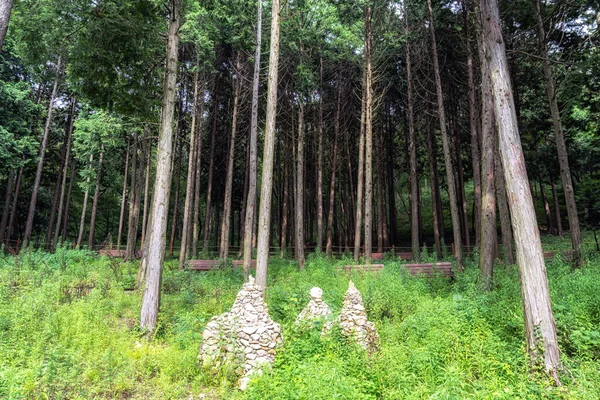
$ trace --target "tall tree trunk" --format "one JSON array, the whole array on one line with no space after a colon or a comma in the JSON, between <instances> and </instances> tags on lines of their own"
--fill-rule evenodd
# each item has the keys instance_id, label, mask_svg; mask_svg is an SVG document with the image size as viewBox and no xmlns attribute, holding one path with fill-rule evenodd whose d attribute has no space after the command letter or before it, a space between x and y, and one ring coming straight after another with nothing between
<instances>
[{"instance_id":1,"label":"tall tree trunk","mask_svg":"<svg viewBox=\"0 0 600 400\"><path fill-rule=\"evenodd\" d=\"M244 238L243 247L244 251L243 258L244 262L243 266L244 278L247 279L251 265L252 253L252 242L254 229L254 225L256 218L255 212L257 183L257 147L258 125L258 111L260 76L260 68L262 37L262 2L258 0L256 35L256 45L254 59L253 82L251 110L251 126L249 148L248 193L247 191L244 228Z\"/></svg>"},{"instance_id":2,"label":"tall tree trunk","mask_svg":"<svg viewBox=\"0 0 600 400\"><path fill-rule=\"evenodd\" d=\"M304 262L304 193L305 189L304 180L304 111L304 105L302 99L299 99L298 122L298 137L297 160L296 198L295 217L295 251L296 259L299 268L304 268Z\"/></svg>"},{"instance_id":3,"label":"tall tree trunk","mask_svg":"<svg viewBox=\"0 0 600 400\"><path fill-rule=\"evenodd\" d=\"M195 161L196 159L196 120L198 113L198 71L194 71L194 95L189 145L188 166L186 184L186 194L184 206L181 246L179 256L179 268L183 269L191 237L189 228L192 226L192 208L194 193Z\"/></svg>"},{"instance_id":4,"label":"tall tree trunk","mask_svg":"<svg viewBox=\"0 0 600 400\"><path fill-rule=\"evenodd\" d=\"M373 115L372 60L372 29L371 25L372 15L372 9L370 5L365 8L365 95L365 161L365 193L364 216L365 238L365 262L370 265L372 254L372 207L373 189L372 180L373 176L372 165L373 135L372 129Z\"/></svg>"},{"instance_id":5,"label":"tall tree trunk","mask_svg":"<svg viewBox=\"0 0 600 400\"><path fill-rule=\"evenodd\" d=\"M464 172L461 153L461 148L460 131L456 128L454 129L455 135L455 152L457 161L456 165L457 169L457 189L459 204L459 211L461 218L461 229L464 239L464 243L468 251L470 247L470 235L468 221L468 211L466 199L464 180Z\"/></svg>"},{"instance_id":6,"label":"tall tree trunk","mask_svg":"<svg viewBox=\"0 0 600 400\"><path fill-rule=\"evenodd\" d=\"M220 258L224 259L228 258L229 244L229 238L231 219L232 187L233 183L233 176L235 153L235 145L237 126L238 107L241 87L241 65L240 56L238 52L236 63L236 77L234 85L234 100L232 116L232 124L226 176L224 200L223 215L221 230Z\"/></svg>"},{"instance_id":7,"label":"tall tree trunk","mask_svg":"<svg viewBox=\"0 0 600 400\"><path fill-rule=\"evenodd\" d=\"M141 245L142 249L144 248L145 240L147 232L147 219L149 204L149 193L150 171L152 156L152 140L151 135L147 140L145 144L146 159L145 160L146 165L145 166L146 169L145 174L144 197L144 204L142 222L142 228Z\"/></svg>"},{"instance_id":8,"label":"tall tree trunk","mask_svg":"<svg viewBox=\"0 0 600 400\"><path fill-rule=\"evenodd\" d=\"M216 78L214 90L215 90L214 96L214 100L212 115L211 145L209 165L206 201L206 206L204 226L203 247L203 252L206 253L208 252L210 225L211 227L211 205L214 164L214 160L217 124L218 108L218 94L217 90L218 86L218 78Z\"/></svg>"},{"instance_id":9,"label":"tall tree trunk","mask_svg":"<svg viewBox=\"0 0 600 400\"><path fill-rule=\"evenodd\" d=\"M64 217L62 222L61 233L60 235L61 239L61 243L64 243L67 237L67 231L70 212L71 199L72 191L76 178L76 168L75 159L72 159L72 163L71 174L69 180L69 189L68 187L65 203Z\"/></svg>"},{"instance_id":10,"label":"tall tree trunk","mask_svg":"<svg viewBox=\"0 0 600 400\"><path fill-rule=\"evenodd\" d=\"M329 190L329 204L326 231L326 254L331 257L333 254L333 230L335 199L336 173L337 165L337 158L340 124L342 84L341 83L341 73L338 73L337 104L335 120L333 153L331 168L331 176Z\"/></svg>"},{"instance_id":11,"label":"tall tree trunk","mask_svg":"<svg viewBox=\"0 0 600 400\"><path fill-rule=\"evenodd\" d=\"M83 202L79 228L78 238L76 243L76 247L79 248L83 239L85 224L87 205L89 197L90 181L89 175L86 181L86 185ZM93 161L94 156L92 152L89 157L88 167L91 168Z\"/></svg>"},{"instance_id":12,"label":"tall tree trunk","mask_svg":"<svg viewBox=\"0 0 600 400\"><path fill-rule=\"evenodd\" d=\"M64 200L66 185L67 172L69 168L70 157L72 142L72 136L75 118L76 98L72 97L72 102L67 133L67 148L64 157L64 161L62 171L62 178L59 201L58 204L58 211L52 244L52 249L56 248L61 227L62 227L62 220L64 207ZM75 169L73 165L71 169Z\"/></svg>"},{"instance_id":13,"label":"tall tree trunk","mask_svg":"<svg viewBox=\"0 0 600 400\"><path fill-rule=\"evenodd\" d=\"M2 212L2 217L0 223L0 243L4 242L4 237L8 221L10 206L10 202L15 181L15 172L14 168L11 168L9 174L7 181L6 188L5 198L3 207Z\"/></svg>"},{"instance_id":14,"label":"tall tree trunk","mask_svg":"<svg viewBox=\"0 0 600 400\"><path fill-rule=\"evenodd\" d=\"M514 265L515 263L513 242L514 242L509 208L507 200L506 186L502 169L501 161L499 155L495 159L495 184L498 209L500 217L502 240L504 251L504 262L509 265ZM498 144L496 140L496 154L499 154Z\"/></svg>"},{"instance_id":15,"label":"tall tree trunk","mask_svg":"<svg viewBox=\"0 0 600 400\"><path fill-rule=\"evenodd\" d=\"M356 263L358 262L360 255L361 237L363 217L363 202L364 190L363 186L364 178L364 164L365 142L366 114L366 80L365 76L366 72L366 67L363 72L362 94L361 103L361 119L359 143L359 149L357 183L356 210L354 238L354 250L353 257Z\"/></svg>"},{"instance_id":16,"label":"tall tree trunk","mask_svg":"<svg viewBox=\"0 0 600 400\"><path fill-rule=\"evenodd\" d=\"M135 258L135 255L137 247L137 239L139 215L139 208L136 208L136 195L141 184L138 180L140 167L138 165L139 149L141 140L137 133L134 137L133 151L132 152L130 192L129 201L129 210L126 252L126 259L130 260Z\"/></svg>"},{"instance_id":17,"label":"tall tree trunk","mask_svg":"<svg viewBox=\"0 0 600 400\"><path fill-rule=\"evenodd\" d=\"M57 64L56 75L51 95L49 100L45 125L39 155L34 183L32 190L32 194L28 212L27 220L23 240L23 247L27 247L31 236L37 200L43 168L46 149L52 121L53 111L53 104L58 92L58 88L63 68L62 56L59 56Z\"/></svg>"},{"instance_id":18,"label":"tall tree trunk","mask_svg":"<svg viewBox=\"0 0 600 400\"><path fill-rule=\"evenodd\" d=\"M20 167L19 172L17 176L13 198L12 203L12 207L6 232L5 243L6 246L9 247L11 236L12 230L17 212L18 199L21 183L23 171L23 167Z\"/></svg>"},{"instance_id":19,"label":"tall tree trunk","mask_svg":"<svg viewBox=\"0 0 600 400\"><path fill-rule=\"evenodd\" d=\"M544 29L539 0L533 0L535 6L540 52L546 85L547 94L551 112L557 148L561 177L563 184L571 237L572 246L574 253L574 266L582 266L581 251L582 239L577 210L567 151L555 89L554 78L551 71L546 40L546 34Z\"/></svg>"},{"instance_id":20,"label":"tall tree trunk","mask_svg":"<svg viewBox=\"0 0 600 400\"><path fill-rule=\"evenodd\" d=\"M97 170L97 175L91 213L90 224L90 229L88 239L88 249L93 250L95 239L95 233L96 219L100 189L101 182L102 176L102 171L104 156L104 144L101 144L101 148L100 153L99 162Z\"/></svg>"},{"instance_id":21,"label":"tall tree trunk","mask_svg":"<svg viewBox=\"0 0 600 400\"><path fill-rule=\"evenodd\" d=\"M416 139L414 122L413 99L413 83L410 45L408 40L405 48L406 58L407 84L408 85L407 96L409 135L409 146L410 184L411 202L410 206L411 210L410 214L411 228L411 240L412 258L420 262L419 221L418 183L417 166ZM406 32L409 33L408 22L408 18L405 13ZM439 241L439 231L436 236L436 248ZM438 230L434 226L434 231Z\"/></svg>"},{"instance_id":22,"label":"tall tree trunk","mask_svg":"<svg viewBox=\"0 0 600 400\"><path fill-rule=\"evenodd\" d=\"M380 157L377 158L376 162L377 174L376 178L377 192L377 253L383 253L384 241L384 228L385 214L384 210L385 206L384 202L385 196L382 182L383 168L381 164L382 159L381 155L383 154L381 143L381 138L382 130L379 130L376 140L377 141L376 150Z\"/></svg>"},{"instance_id":23,"label":"tall tree trunk","mask_svg":"<svg viewBox=\"0 0 600 400\"><path fill-rule=\"evenodd\" d=\"M182 153L183 151L182 146L183 142L180 138L176 138L176 142L179 141L179 149L176 153L175 157L177 158L177 181L175 195L171 225L171 232L169 246L169 256L173 257L174 246L175 236L177 228L177 223L179 211L179 199L181 180Z\"/></svg>"},{"instance_id":24,"label":"tall tree trunk","mask_svg":"<svg viewBox=\"0 0 600 400\"><path fill-rule=\"evenodd\" d=\"M12 9L13 0L0 0L0 51L2 51L3 46L8 27ZM1 242L1 237L0 240Z\"/></svg>"},{"instance_id":25,"label":"tall tree trunk","mask_svg":"<svg viewBox=\"0 0 600 400\"><path fill-rule=\"evenodd\" d=\"M547 233L553 234L554 232L553 220L552 217L549 204L546 197L543 185L543 180L540 172L538 175L538 182L540 190L540 193L544 207L545 217L546 215L547 229Z\"/></svg>"},{"instance_id":26,"label":"tall tree trunk","mask_svg":"<svg viewBox=\"0 0 600 400\"><path fill-rule=\"evenodd\" d=\"M481 207L481 191L482 179L480 161L479 138L479 127L477 119L477 111L476 96L474 78L473 53L471 42L471 20L470 16L471 12L470 8L471 0L463 0L463 7L465 22L465 38L467 53L467 69L468 83L469 111L471 150L471 155L473 174L473 179L474 193L473 191L474 215L475 246L480 247Z\"/></svg>"},{"instance_id":27,"label":"tall tree trunk","mask_svg":"<svg viewBox=\"0 0 600 400\"><path fill-rule=\"evenodd\" d=\"M433 16L433 12L431 4L431 0L427 0L430 23L429 24L431 36L432 55L436 86L439 120L446 170L448 190L450 202L454 242L454 255L456 259L456 264L459 271L463 270L462 261L461 225L457 197L457 192L454 175L454 170L449 140L447 132L445 111L437 50L437 46Z\"/></svg>"},{"instance_id":28,"label":"tall tree trunk","mask_svg":"<svg viewBox=\"0 0 600 400\"><path fill-rule=\"evenodd\" d=\"M194 215L192 239L192 257L196 258L200 231L200 198L201 176L202 146L204 117L204 92L205 90L204 83L201 89L202 96L201 96L198 125L197 142L195 168L196 172L195 176L194 209Z\"/></svg>"},{"instance_id":29,"label":"tall tree trunk","mask_svg":"<svg viewBox=\"0 0 600 400\"><path fill-rule=\"evenodd\" d=\"M125 169L123 177L123 186L121 200L121 204L119 221L117 241L117 249L119 250L121 249L121 245L122 231L124 219L126 199L127 193L127 185L129 165L130 147L130 137L128 137L126 152L126 156Z\"/></svg>"},{"instance_id":30,"label":"tall tree trunk","mask_svg":"<svg viewBox=\"0 0 600 400\"><path fill-rule=\"evenodd\" d=\"M280 7L279 0L272 0L271 28L271 35L270 46L267 107L264 146L260 209L258 224L257 262L256 279L256 283L261 287L266 288L267 282L267 265L269 253L269 233L271 213L271 203L273 180L273 162L275 139L275 128L277 105L278 66L279 58L279 19Z\"/></svg>"},{"instance_id":31,"label":"tall tree trunk","mask_svg":"<svg viewBox=\"0 0 600 400\"><path fill-rule=\"evenodd\" d=\"M169 202L169 196L172 176L171 165L176 88L180 16L180 0L170 0L170 6L166 69L163 90L163 96L158 148L156 175L150 220L152 225L149 238L147 259L147 275L141 310L140 324L141 328L153 333L156 327L160 302L160 290L165 251L165 237L167 225Z\"/></svg>"},{"instance_id":32,"label":"tall tree trunk","mask_svg":"<svg viewBox=\"0 0 600 400\"><path fill-rule=\"evenodd\" d=\"M319 100L318 123L318 138L317 161L317 190L317 235L316 252L320 253L322 251L323 237L323 93L323 57L320 53L319 60L319 78L320 76L319 85Z\"/></svg>"},{"instance_id":33,"label":"tall tree trunk","mask_svg":"<svg viewBox=\"0 0 600 400\"><path fill-rule=\"evenodd\" d=\"M559 384L558 371L561 367L560 356L541 243L534 206L528 184L527 174L520 139L505 47L503 40L497 0L481 0L481 7L486 57L491 72L495 114L498 124L499 144L505 178L516 245L524 314L527 348L533 364L542 365L550 376Z\"/></svg>"},{"instance_id":34,"label":"tall tree trunk","mask_svg":"<svg viewBox=\"0 0 600 400\"><path fill-rule=\"evenodd\" d=\"M434 236L434 241L438 259L442 258L442 253L440 231L440 221L443 217L442 213L439 212L440 208L439 204L441 203L440 196L439 184L437 166L437 153L435 148L433 127L430 123L428 130L428 148L429 168L429 172L432 201L432 212Z\"/></svg>"},{"instance_id":35,"label":"tall tree trunk","mask_svg":"<svg viewBox=\"0 0 600 400\"><path fill-rule=\"evenodd\" d=\"M481 224L480 231L481 237L479 241L481 248L479 262L479 266L481 273L483 290L491 290L493 283L493 267L497 243L496 216L496 200L494 182L495 163L494 156L497 147L494 127L495 123L489 71L486 64L482 62L482 159L481 168L482 183Z\"/></svg>"},{"instance_id":36,"label":"tall tree trunk","mask_svg":"<svg viewBox=\"0 0 600 400\"><path fill-rule=\"evenodd\" d=\"M550 180L552 192L553 199L554 209L556 220L556 224L557 232L558 236L563 237L563 230L562 226L561 213L559 203L554 176L551 173Z\"/></svg>"},{"instance_id":37,"label":"tall tree trunk","mask_svg":"<svg viewBox=\"0 0 600 400\"><path fill-rule=\"evenodd\" d=\"M280 257L283 259L286 253L287 243L288 217L290 204L289 197L290 193L289 192L290 180L289 161L287 156L284 160L284 172L283 195L281 231L280 252ZM283 140L285 140L285 150L286 154L290 154L288 134Z\"/></svg>"}]
</instances>

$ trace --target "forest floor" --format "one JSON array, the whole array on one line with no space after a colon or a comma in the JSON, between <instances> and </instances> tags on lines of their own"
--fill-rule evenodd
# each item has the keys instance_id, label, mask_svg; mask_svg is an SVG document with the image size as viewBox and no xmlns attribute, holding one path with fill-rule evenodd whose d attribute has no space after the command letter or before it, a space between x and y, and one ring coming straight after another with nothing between
<instances>
[{"instance_id":1,"label":"forest floor","mask_svg":"<svg viewBox=\"0 0 600 400\"><path fill-rule=\"evenodd\" d=\"M86 252L60 249L54 254L28 251L17 258L0 255L0 398L90 399L95 398L162 399L228 399L600 399L600 255L590 252L585 269L574 271L558 257L546 264L565 371L561 375L563 386L556 388L541 371L530 371L525 346L519 283L516 266L496 265L493 292L480 291L477 263L469 258L465 272L457 274L455 279L411 277L388 254L382 274L358 274L351 277L362 294L369 319L375 323L381 338L381 351L371 358L336 334L321 338L319 330L299 332L293 322L308 300L310 287L320 286L325 300L337 316L349 281L344 273L334 273L333 265L348 263L348 259L333 260L310 255L304 270L298 272L294 262L272 258L269 268L269 287L266 297L272 319L281 324L285 342L272 369L255 379L245 393L239 392L226 371L200 370L197 360L203 329L211 317L229 310L243 281L240 270L215 271L208 273L177 271L175 259L168 262L163 278L163 297L158 331L153 341L143 340L138 324L142 293L128 290L136 278L138 263L121 263Z\"/></svg>"}]
</instances>

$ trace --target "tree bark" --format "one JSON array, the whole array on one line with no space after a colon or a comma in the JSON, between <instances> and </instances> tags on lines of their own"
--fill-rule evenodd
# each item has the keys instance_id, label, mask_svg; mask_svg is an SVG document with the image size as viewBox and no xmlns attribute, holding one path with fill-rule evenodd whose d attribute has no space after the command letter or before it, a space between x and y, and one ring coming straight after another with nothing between
<instances>
[{"instance_id":1,"label":"tree bark","mask_svg":"<svg viewBox=\"0 0 600 400\"><path fill-rule=\"evenodd\" d=\"M12 10L13 0L0 0L0 51L2 51L3 46L7 31Z\"/></svg>"},{"instance_id":2,"label":"tree bark","mask_svg":"<svg viewBox=\"0 0 600 400\"><path fill-rule=\"evenodd\" d=\"M322 251L323 237L323 94L323 57L320 53L319 60L319 100L318 123L318 134L317 165L317 180L316 184L317 204L317 235L316 252L320 253Z\"/></svg>"},{"instance_id":3,"label":"tree bark","mask_svg":"<svg viewBox=\"0 0 600 400\"><path fill-rule=\"evenodd\" d=\"M134 139L132 158L131 178L130 187L128 229L127 233L126 256L126 260L134 260L137 247L137 239L139 216L139 207L136 207L138 189L141 184L138 180L140 173L141 165L138 166L139 149L141 140L137 133Z\"/></svg>"},{"instance_id":4,"label":"tree bark","mask_svg":"<svg viewBox=\"0 0 600 400\"><path fill-rule=\"evenodd\" d=\"M542 365L550 376L559 384L558 370L562 368L544 261L539 231L529 185L520 139L505 47L502 36L502 31L497 0L481 0L482 23L484 32L486 57L491 73L495 115L498 122L499 144L505 178L513 228L515 238L523 304L527 347L533 365Z\"/></svg>"},{"instance_id":5,"label":"tree bark","mask_svg":"<svg viewBox=\"0 0 600 400\"><path fill-rule=\"evenodd\" d=\"M304 180L304 129L304 105L302 99L299 99L298 122L298 136L297 159L296 199L295 216L295 250L296 260L300 269L304 268L304 263L305 259L304 254L304 248L305 244L304 239L304 193L305 189Z\"/></svg>"},{"instance_id":6,"label":"tree bark","mask_svg":"<svg viewBox=\"0 0 600 400\"><path fill-rule=\"evenodd\" d=\"M125 169L123 177L123 187L122 192L120 213L118 230L117 243L117 249L119 250L121 249L121 245L122 231L124 219L126 199L127 193L127 183L129 166L130 146L130 137L128 137L127 147L126 152L126 156Z\"/></svg>"},{"instance_id":7,"label":"tree bark","mask_svg":"<svg viewBox=\"0 0 600 400\"><path fill-rule=\"evenodd\" d=\"M170 0L170 6L166 69L163 90L163 96L157 159L157 167L150 220L152 225L149 238L147 259L147 275L141 310L140 327L152 334L156 329L160 300L160 289L165 251L165 241L169 204L169 196L172 174L171 165L176 88L180 16L180 0Z\"/></svg>"},{"instance_id":8,"label":"tree bark","mask_svg":"<svg viewBox=\"0 0 600 400\"><path fill-rule=\"evenodd\" d=\"M416 139L414 122L413 99L413 83L411 57L409 40L406 43L406 63L407 83L408 87L407 92L407 107L409 131L409 146L410 184L411 202L410 206L411 210L410 214L411 228L411 242L412 256L414 260L420 261L419 230L419 215L418 190L417 162L416 145ZM408 22L408 18L405 13L406 32L409 33ZM438 232L436 244L439 243L439 234Z\"/></svg>"},{"instance_id":9,"label":"tree bark","mask_svg":"<svg viewBox=\"0 0 600 400\"><path fill-rule=\"evenodd\" d=\"M83 200L82 209L79 228L78 238L76 243L76 247L79 248L83 239L85 224L87 205L89 197L90 182L91 180L88 175L86 182L86 187ZM88 167L91 168L93 162L94 154L90 152L90 159L89 157Z\"/></svg>"},{"instance_id":10,"label":"tree bark","mask_svg":"<svg viewBox=\"0 0 600 400\"><path fill-rule=\"evenodd\" d=\"M260 209L258 224L257 262L256 279L256 283L261 287L266 288L267 282L267 267L269 252L269 239L271 211L271 202L273 182L273 156L275 141L275 129L277 105L278 66L279 58L279 19L280 7L279 0L272 0L271 31L267 103L267 107L264 146Z\"/></svg>"},{"instance_id":11,"label":"tree bark","mask_svg":"<svg viewBox=\"0 0 600 400\"><path fill-rule=\"evenodd\" d=\"M288 217L290 203L289 199L290 191L289 193L290 180L289 161L287 156L284 160L283 195L281 230L280 252L280 256L282 259L286 255L287 243ZM285 150L286 154L289 154L290 150L289 140L287 134L284 140L285 140Z\"/></svg>"},{"instance_id":12,"label":"tree bark","mask_svg":"<svg viewBox=\"0 0 600 400\"><path fill-rule=\"evenodd\" d=\"M32 190L32 194L29 207L23 242L23 248L27 247L31 236L36 207L37 200L43 168L46 149L52 121L53 111L53 104L58 92L58 88L63 68L62 56L59 56L57 64L56 76L48 105L47 114L44 131L40 148L39 155L34 183Z\"/></svg>"},{"instance_id":13,"label":"tree bark","mask_svg":"<svg viewBox=\"0 0 600 400\"><path fill-rule=\"evenodd\" d=\"M372 127L373 118L372 116L373 108L372 67L372 29L371 25L372 13L372 9L370 5L365 8L365 88L365 118L365 193L364 216L365 238L365 263L370 265L372 256L372 219L373 189L372 180L373 176L372 165L373 136Z\"/></svg>"},{"instance_id":14,"label":"tree bark","mask_svg":"<svg viewBox=\"0 0 600 400\"><path fill-rule=\"evenodd\" d=\"M502 242L504 250L504 262L509 265L515 265L514 249L513 242L514 242L511 224L510 212L507 200L506 187L500 158L498 155L495 159L495 180L496 194L501 226ZM498 144L496 140L496 154L499 154Z\"/></svg>"},{"instance_id":15,"label":"tree bark","mask_svg":"<svg viewBox=\"0 0 600 400\"><path fill-rule=\"evenodd\" d=\"M102 171L104 156L104 144L101 144L101 148L100 153L99 162L97 170L97 175L91 213L90 224L90 229L88 239L88 246L89 250L93 250L95 239L95 231L96 219L100 189L102 175Z\"/></svg>"},{"instance_id":16,"label":"tree bark","mask_svg":"<svg viewBox=\"0 0 600 400\"><path fill-rule=\"evenodd\" d=\"M440 196L438 175L437 166L437 154L434 142L433 126L431 124L428 129L428 147L429 169L429 173L432 201L432 212L434 236L434 241L438 260L442 257L442 253L440 233L440 219L443 218L443 214L439 212L440 208Z\"/></svg>"},{"instance_id":17,"label":"tree bark","mask_svg":"<svg viewBox=\"0 0 600 400\"><path fill-rule=\"evenodd\" d=\"M574 253L574 264L577 268L582 265L581 252L582 239L577 210L567 151L555 89L555 84L550 65L546 40L546 34L544 29L539 0L533 0L536 12L537 27L540 52L546 85L547 94L551 112L556 142L562 182L564 191L570 230L572 246Z\"/></svg>"},{"instance_id":18,"label":"tree bark","mask_svg":"<svg viewBox=\"0 0 600 400\"><path fill-rule=\"evenodd\" d=\"M365 142L366 114L366 80L365 76L366 72L366 67L363 72L362 94L361 103L361 121L359 143L358 171L357 178L356 212L354 238L354 252L353 257L356 263L358 262L360 255L362 225L363 219L363 202L364 190L363 186L364 178L364 164Z\"/></svg>"},{"instance_id":19,"label":"tree bark","mask_svg":"<svg viewBox=\"0 0 600 400\"><path fill-rule=\"evenodd\" d=\"M23 167L20 167L19 172L17 176L13 197L12 203L12 207L9 219L8 226L6 230L5 243L6 247L9 247L11 236L12 230L14 223L17 211L18 200L21 183L22 176L23 172Z\"/></svg>"},{"instance_id":20,"label":"tree bark","mask_svg":"<svg viewBox=\"0 0 600 400\"><path fill-rule=\"evenodd\" d=\"M337 91L337 104L335 120L333 154L331 168L331 176L329 190L329 204L326 231L326 253L330 258L333 254L333 227L334 217L335 195L337 160L338 144L339 138L340 124L342 84L341 83L341 73L338 74Z\"/></svg>"},{"instance_id":21,"label":"tree bark","mask_svg":"<svg viewBox=\"0 0 600 400\"><path fill-rule=\"evenodd\" d=\"M10 207L10 200L12 195L13 187L15 180L15 170L11 167L7 181L6 188L5 198L3 207L2 212L2 217L0 223L0 243L4 242L4 237L6 230L9 215Z\"/></svg>"},{"instance_id":22,"label":"tree bark","mask_svg":"<svg viewBox=\"0 0 600 400\"><path fill-rule=\"evenodd\" d=\"M149 192L150 172L152 156L152 140L151 135L147 140L145 144L146 159L145 162L146 164L144 192L144 204L142 222L142 227L141 246L143 250L145 241L147 234L147 220L149 201L148 202Z\"/></svg>"},{"instance_id":23,"label":"tree bark","mask_svg":"<svg viewBox=\"0 0 600 400\"><path fill-rule=\"evenodd\" d=\"M431 41L433 64L435 77L439 119L446 170L449 197L450 203L454 242L454 253L457 268L460 272L463 269L462 260L461 225L457 197L457 192L454 175L454 170L449 140L447 132L445 110L437 51L437 47L431 0L427 0L430 22L429 26L431 35Z\"/></svg>"},{"instance_id":24,"label":"tree bark","mask_svg":"<svg viewBox=\"0 0 600 400\"><path fill-rule=\"evenodd\" d=\"M203 247L203 252L208 253L209 236L211 221L211 205L214 164L214 160L217 124L218 106L218 94L217 90L218 86L218 78L215 78L214 97L213 102L214 100L212 115L211 145L209 165L206 201L206 206L204 226Z\"/></svg>"},{"instance_id":25,"label":"tree bark","mask_svg":"<svg viewBox=\"0 0 600 400\"><path fill-rule=\"evenodd\" d=\"M234 100L232 116L232 122L230 142L228 158L223 211L223 216L221 228L220 259L224 259L228 258L229 244L229 238L231 219L232 187L233 183L233 176L235 153L235 146L237 126L238 109L241 86L241 65L240 56L238 52L236 63L236 76L234 86Z\"/></svg>"}]
</instances>

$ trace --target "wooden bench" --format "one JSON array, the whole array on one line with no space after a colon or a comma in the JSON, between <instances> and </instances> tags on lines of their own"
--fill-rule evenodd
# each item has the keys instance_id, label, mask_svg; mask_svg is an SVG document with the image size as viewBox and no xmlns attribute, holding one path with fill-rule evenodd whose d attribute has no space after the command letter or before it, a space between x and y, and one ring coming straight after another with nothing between
<instances>
[{"instance_id":1,"label":"wooden bench","mask_svg":"<svg viewBox=\"0 0 600 400\"><path fill-rule=\"evenodd\" d=\"M346 274L350 274L349 273L354 271L363 272L379 272L383 271L384 267L384 264L371 264L367 265L350 265L336 266L335 269L338 270L342 270L346 272Z\"/></svg>"},{"instance_id":2,"label":"wooden bench","mask_svg":"<svg viewBox=\"0 0 600 400\"><path fill-rule=\"evenodd\" d=\"M410 264L405 264L404 266L407 270L407 271L413 275L422 274L429 276L437 272L444 277L453 277L452 264L451 262L438 262L434 263Z\"/></svg>"},{"instance_id":3,"label":"wooden bench","mask_svg":"<svg viewBox=\"0 0 600 400\"><path fill-rule=\"evenodd\" d=\"M222 264L221 260L188 260L186 263L186 267L185 269L197 271L206 271L218 269Z\"/></svg>"},{"instance_id":4,"label":"wooden bench","mask_svg":"<svg viewBox=\"0 0 600 400\"><path fill-rule=\"evenodd\" d=\"M244 261L245 260L233 260L232 263L233 267L243 267ZM253 269L257 268L256 267L256 260L251 260L250 264L250 268Z\"/></svg>"}]
</instances>

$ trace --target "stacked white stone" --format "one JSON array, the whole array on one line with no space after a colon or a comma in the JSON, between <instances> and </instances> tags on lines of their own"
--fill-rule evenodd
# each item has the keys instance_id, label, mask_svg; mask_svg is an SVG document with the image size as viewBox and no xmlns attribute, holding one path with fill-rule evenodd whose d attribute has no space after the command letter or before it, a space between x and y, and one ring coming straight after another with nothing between
<instances>
[{"instance_id":1,"label":"stacked white stone","mask_svg":"<svg viewBox=\"0 0 600 400\"><path fill-rule=\"evenodd\" d=\"M342 334L354 340L370 354L376 352L379 348L380 341L378 333L373 323L368 321L365 309L360 292L357 290L352 281L350 281L348 289L343 300L343 306L339 318L339 322Z\"/></svg>"},{"instance_id":2,"label":"stacked white stone","mask_svg":"<svg viewBox=\"0 0 600 400\"><path fill-rule=\"evenodd\" d=\"M311 299L304 309L301 312L296 319L296 323L300 324L301 323L317 319L329 320L332 313L329 307L322 299L323 290L317 287L313 287L310 292L310 297Z\"/></svg>"},{"instance_id":3,"label":"stacked white stone","mask_svg":"<svg viewBox=\"0 0 600 400\"><path fill-rule=\"evenodd\" d=\"M264 301L262 288L254 283L254 279L251 275L249 280L238 294L231 311L211 319L204 332L199 358L204 366L214 365L218 367L224 363L233 363L237 373L242 376L239 387L244 390L249 381L252 374L260 374L263 365L272 363L274 359L276 348L282 345L283 341L280 325L272 320L268 313L268 307Z\"/></svg>"}]
</instances>

